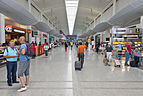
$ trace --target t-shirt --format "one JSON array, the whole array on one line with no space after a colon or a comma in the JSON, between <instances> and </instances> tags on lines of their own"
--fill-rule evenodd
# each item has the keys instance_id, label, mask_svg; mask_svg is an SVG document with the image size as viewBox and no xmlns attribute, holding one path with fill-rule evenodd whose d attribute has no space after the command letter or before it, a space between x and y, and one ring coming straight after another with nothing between
<instances>
[{"instance_id":1,"label":"t-shirt","mask_svg":"<svg viewBox=\"0 0 143 96\"><path fill-rule=\"evenodd\" d=\"M122 49L122 45L120 44L119 44L115 47L119 47L117 48Z\"/></svg>"},{"instance_id":2,"label":"t-shirt","mask_svg":"<svg viewBox=\"0 0 143 96\"><path fill-rule=\"evenodd\" d=\"M73 42L69 43L72 45L73 45Z\"/></svg>"},{"instance_id":3,"label":"t-shirt","mask_svg":"<svg viewBox=\"0 0 143 96\"><path fill-rule=\"evenodd\" d=\"M135 54L139 55L140 53L140 51L137 51L137 53L134 49L134 54Z\"/></svg>"},{"instance_id":4,"label":"t-shirt","mask_svg":"<svg viewBox=\"0 0 143 96\"><path fill-rule=\"evenodd\" d=\"M19 56L20 62L24 62L28 60L29 60L29 56L25 55L23 55L19 54ZM27 48L26 44L22 44L20 47L20 51L21 53L22 49L26 49L25 50L27 53Z\"/></svg>"},{"instance_id":5,"label":"t-shirt","mask_svg":"<svg viewBox=\"0 0 143 96\"><path fill-rule=\"evenodd\" d=\"M95 45L95 43L96 42L92 41L92 45Z\"/></svg>"},{"instance_id":6,"label":"t-shirt","mask_svg":"<svg viewBox=\"0 0 143 96\"><path fill-rule=\"evenodd\" d=\"M127 49L130 54L131 52L131 47L129 43L127 46Z\"/></svg>"},{"instance_id":7,"label":"t-shirt","mask_svg":"<svg viewBox=\"0 0 143 96\"><path fill-rule=\"evenodd\" d=\"M48 45L44 45L44 50L48 50L49 48L49 46Z\"/></svg>"},{"instance_id":8,"label":"t-shirt","mask_svg":"<svg viewBox=\"0 0 143 96\"><path fill-rule=\"evenodd\" d=\"M7 56L16 56L17 54L17 50L14 48L13 50L11 47L7 47L9 48L5 49L4 54L2 55ZM17 57L13 57L15 58L7 58L6 60L10 62L11 61L12 62L17 61Z\"/></svg>"},{"instance_id":9,"label":"t-shirt","mask_svg":"<svg viewBox=\"0 0 143 96\"><path fill-rule=\"evenodd\" d=\"M113 49L112 46L107 46L106 49L107 52L112 52Z\"/></svg>"}]
</instances>

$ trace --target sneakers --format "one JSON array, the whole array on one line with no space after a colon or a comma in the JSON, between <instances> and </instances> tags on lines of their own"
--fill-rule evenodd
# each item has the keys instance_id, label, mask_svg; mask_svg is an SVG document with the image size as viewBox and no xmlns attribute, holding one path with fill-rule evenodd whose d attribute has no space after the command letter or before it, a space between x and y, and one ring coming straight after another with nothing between
<instances>
[{"instance_id":1,"label":"sneakers","mask_svg":"<svg viewBox=\"0 0 143 96\"><path fill-rule=\"evenodd\" d=\"M24 85L28 88L30 87L26 84Z\"/></svg>"},{"instance_id":2,"label":"sneakers","mask_svg":"<svg viewBox=\"0 0 143 96\"><path fill-rule=\"evenodd\" d=\"M27 87L25 86L23 87L22 87L16 91L21 92L28 90L27 89Z\"/></svg>"}]
</instances>

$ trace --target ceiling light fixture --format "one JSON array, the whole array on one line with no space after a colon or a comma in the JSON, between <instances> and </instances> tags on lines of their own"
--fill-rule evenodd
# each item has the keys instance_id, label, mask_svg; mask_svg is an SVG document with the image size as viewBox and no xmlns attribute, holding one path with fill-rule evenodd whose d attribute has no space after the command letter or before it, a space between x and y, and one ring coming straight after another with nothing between
<instances>
[{"instance_id":1,"label":"ceiling light fixture","mask_svg":"<svg viewBox=\"0 0 143 96\"><path fill-rule=\"evenodd\" d=\"M78 6L79 0L65 0L66 7L67 17L68 21L69 33L71 36L73 33L73 31L75 23L76 17Z\"/></svg>"}]
</instances>

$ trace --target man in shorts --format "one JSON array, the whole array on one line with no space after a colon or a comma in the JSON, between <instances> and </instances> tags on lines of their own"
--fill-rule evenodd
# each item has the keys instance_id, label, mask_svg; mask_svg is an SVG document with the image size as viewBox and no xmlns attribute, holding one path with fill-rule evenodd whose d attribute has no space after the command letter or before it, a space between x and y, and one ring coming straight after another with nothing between
<instances>
[{"instance_id":1,"label":"man in shorts","mask_svg":"<svg viewBox=\"0 0 143 96\"><path fill-rule=\"evenodd\" d=\"M111 44L110 42L106 48L106 53L108 62L109 64L109 62L112 58L113 46L112 48ZM108 63L107 65L109 65Z\"/></svg>"},{"instance_id":2,"label":"man in shorts","mask_svg":"<svg viewBox=\"0 0 143 96\"><path fill-rule=\"evenodd\" d=\"M26 55L27 50L27 46L25 42L25 37L23 36L21 36L19 40L21 44L20 49L19 47L19 51L18 49L17 52L19 55L20 64L19 65L18 76L20 80L21 84L21 88L18 90L16 91L21 92L28 90L27 89L28 84L29 80L29 72L30 64L30 60L28 55ZM24 82L24 76L23 76L24 74L26 78L26 82Z\"/></svg>"}]
</instances>

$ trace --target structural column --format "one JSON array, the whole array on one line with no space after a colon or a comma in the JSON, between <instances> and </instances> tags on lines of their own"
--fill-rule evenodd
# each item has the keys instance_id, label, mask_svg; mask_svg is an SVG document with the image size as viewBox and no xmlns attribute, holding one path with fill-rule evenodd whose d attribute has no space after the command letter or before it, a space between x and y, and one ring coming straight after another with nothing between
<instances>
[{"instance_id":1,"label":"structural column","mask_svg":"<svg viewBox=\"0 0 143 96\"><path fill-rule=\"evenodd\" d=\"M1 44L5 43L5 22L4 15L0 13L0 42Z\"/></svg>"},{"instance_id":2,"label":"structural column","mask_svg":"<svg viewBox=\"0 0 143 96\"><path fill-rule=\"evenodd\" d=\"M31 26L28 26L28 29L30 29L31 30L31 33L29 33L29 35L27 35L27 37L26 38L29 37L28 39L29 39L29 43L32 43L31 37L32 38L32 29ZM32 13L32 9L31 9L31 0L28 0L28 7L29 7L29 12ZM27 34L28 34L28 33Z\"/></svg>"},{"instance_id":3,"label":"structural column","mask_svg":"<svg viewBox=\"0 0 143 96\"><path fill-rule=\"evenodd\" d=\"M110 31L110 37L111 35L110 40L110 41L113 45L113 32L115 28L115 27L114 25ZM113 0L113 11L112 15L113 17L116 13L116 0Z\"/></svg>"},{"instance_id":4,"label":"structural column","mask_svg":"<svg viewBox=\"0 0 143 96\"><path fill-rule=\"evenodd\" d=\"M140 23L142 30L143 31L143 17L142 15L140 21L141 25ZM142 46L143 44L143 32L142 33Z\"/></svg>"}]
</instances>

